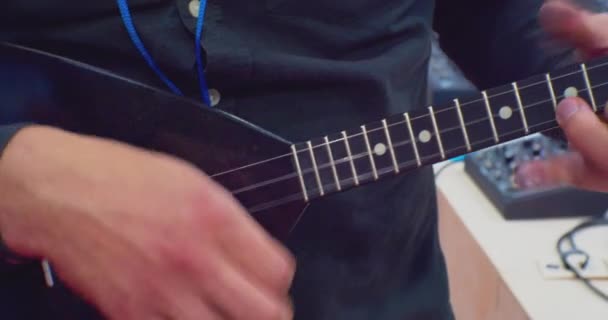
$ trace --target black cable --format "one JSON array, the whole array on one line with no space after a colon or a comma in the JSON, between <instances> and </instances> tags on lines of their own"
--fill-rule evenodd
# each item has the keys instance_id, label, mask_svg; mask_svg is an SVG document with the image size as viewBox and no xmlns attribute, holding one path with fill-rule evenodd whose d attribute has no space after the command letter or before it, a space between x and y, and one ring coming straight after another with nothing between
<instances>
[{"instance_id":1,"label":"black cable","mask_svg":"<svg viewBox=\"0 0 608 320\"><path fill-rule=\"evenodd\" d=\"M451 160L451 161L439 169L435 174L435 179L436 179L442 174L444 170L454 165L463 162L460 160Z\"/></svg>"},{"instance_id":2,"label":"black cable","mask_svg":"<svg viewBox=\"0 0 608 320\"><path fill-rule=\"evenodd\" d=\"M589 262L589 254L577 247L573 237L581 231L595 227L604 226L608 226L608 217L604 216L599 218L593 218L578 225L558 239L557 246L557 250L560 256L561 261L566 268L574 273L575 276L580 280L592 291L608 303L608 294L596 287L591 281L591 280L581 275L577 268L572 265L568 260L569 257L575 255L581 255L584 257L584 261L577 266L583 270ZM562 251L563 243L568 241L571 249L566 251Z\"/></svg>"}]
</instances>

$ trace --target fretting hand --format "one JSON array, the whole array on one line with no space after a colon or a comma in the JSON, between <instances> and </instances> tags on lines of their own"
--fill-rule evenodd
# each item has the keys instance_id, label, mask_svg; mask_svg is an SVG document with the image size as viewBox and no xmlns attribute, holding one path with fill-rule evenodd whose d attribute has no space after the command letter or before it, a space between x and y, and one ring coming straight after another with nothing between
<instances>
[{"instance_id":1,"label":"fretting hand","mask_svg":"<svg viewBox=\"0 0 608 320\"><path fill-rule=\"evenodd\" d=\"M288 292L294 271L294 262L290 254L265 233L228 193L195 168L175 159L106 140L81 136L46 127L29 127L21 131L9 144L0 162L0 230L9 247L18 253L37 258L48 258L59 276L108 318L114 320L213 320L256 319L284 320L292 318Z\"/></svg>"},{"instance_id":2,"label":"fretting hand","mask_svg":"<svg viewBox=\"0 0 608 320\"><path fill-rule=\"evenodd\" d=\"M588 104L580 98L568 98L560 102L558 106L558 121L572 147L572 151L563 156L548 160L531 162L521 166L516 175L516 181L523 187L553 186L563 184L571 185L591 190L608 192L608 126L602 121L602 117L596 116ZM540 14L540 20L544 28L556 39L576 48L580 59L585 60L608 53L608 14L593 14L560 0L547 1Z\"/></svg>"}]
</instances>

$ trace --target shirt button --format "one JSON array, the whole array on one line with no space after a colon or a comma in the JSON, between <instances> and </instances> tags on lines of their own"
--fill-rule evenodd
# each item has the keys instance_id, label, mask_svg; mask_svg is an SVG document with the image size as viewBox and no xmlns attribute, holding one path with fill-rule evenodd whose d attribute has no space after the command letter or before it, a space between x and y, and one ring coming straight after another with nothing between
<instances>
[{"instance_id":1,"label":"shirt button","mask_svg":"<svg viewBox=\"0 0 608 320\"><path fill-rule=\"evenodd\" d=\"M200 0L191 0L189 4L189 10L191 15L196 18L198 17L200 8Z\"/></svg>"},{"instance_id":2,"label":"shirt button","mask_svg":"<svg viewBox=\"0 0 608 320\"><path fill-rule=\"evenodd\" d=\"M210 89L209 92L209 96L211 104L211 107L215 107L216 106L220 103L221 99L221 95L219 91L215 89Z\"/></svg>"}]
</instances>

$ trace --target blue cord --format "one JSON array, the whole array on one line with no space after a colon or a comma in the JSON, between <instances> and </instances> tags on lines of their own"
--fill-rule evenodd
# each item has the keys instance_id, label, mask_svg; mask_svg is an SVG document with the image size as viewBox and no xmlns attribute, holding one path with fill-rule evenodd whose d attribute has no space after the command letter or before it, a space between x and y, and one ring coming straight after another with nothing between
<instances>
[{"instance_id":1,"label":"blue cord","mask_svg":"<svg viewBox=\"0 0 608 320\"><path fill-rule=\"evenodd\" d=\"M466 156L467 155L463 155L461 156L460 156L450 159L450 161L455 162L461 162L465 160Z\"/></svg>"},{"instance_id":2,"label":"blue cord","mask_svg":"<svg viewBox=\"0 0 608 320\"><path fill-rule=\"evenodd\" d=\"M199 83L201 95L202 100L208 105L211 106L208 87L206 81L204 72L202 64L202 51L201 47L202 33L204 22L204 18L207 4L207 0L200 0L199 12L197 21L195 41L196 55L197 66L199 78Z\"/></svg>"},{"instance_id":3,"label":"blue cord","mask_svg":"<svg viewBox=\"0 0 608 320\"><path fill-rule=\"evenodd\" d=\"M156 64L144 45L135 28L130 10L128 6L127 0L117 0L118 7L120 11L123 22L132 41L135 46L150 67L169 88L174 93L177 95L183 96L182 92L160 69ZM197 22L197 27L195 41L197 67L198 71L201 96L204 102L209 106L211 106L208 90L202 65L202 52L201 48L202 32L204 23L205 9L207 4L206 0L201 0L200 4L199 15Z\"/></svg>"}]
</instances>

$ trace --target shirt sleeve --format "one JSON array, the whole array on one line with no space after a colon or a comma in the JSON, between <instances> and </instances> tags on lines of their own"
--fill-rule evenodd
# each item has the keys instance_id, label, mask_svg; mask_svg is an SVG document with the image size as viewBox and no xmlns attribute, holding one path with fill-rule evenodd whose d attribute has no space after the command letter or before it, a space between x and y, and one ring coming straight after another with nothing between
<instances>
[{"instance_id":1,"label":"shirt sleeve","mask_svg":"<svg viewBox=\"0 0 608 320\"><path fill-rule=\"evenodd\" d=\"M471 81L481 89L486 89L515 81L522 80L529 76L551 71L559 67L575 62L572 49L559 45L545 33L538 21L538 13L545 0L469 0L463 1L437 0L436 5L434 30L438 33L442 48L454 61Z\"/></svg>"},{"instance_id":2,"label":"shirt sleeve","mask_svg":"<svg viewBox=\"0 0 608 320\"><path fill-rule=\"evenodd\" d=\"M25 123L21 123L17 124L5 125L0 125L0 158L4 150L10 141L19 130L27 126L27 124Z\"/></svg>"},{"instance_id":3,"label":"shirt sleeve","mask_svg":"<svg viewBox=\"0 0 608 320\"><path fill-rule=\"evenodd\" d=\"M29 124L24 123L5 125L0 125L0 160L4 150L10 141L15 135L19 130L27 126ZM7 265L9 262L13 263L21 260L20 258L9 250L4 244L0 234L0 267Z\"/></svg>"}]
</instances>

